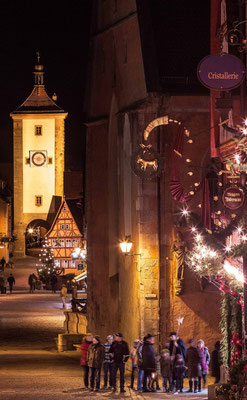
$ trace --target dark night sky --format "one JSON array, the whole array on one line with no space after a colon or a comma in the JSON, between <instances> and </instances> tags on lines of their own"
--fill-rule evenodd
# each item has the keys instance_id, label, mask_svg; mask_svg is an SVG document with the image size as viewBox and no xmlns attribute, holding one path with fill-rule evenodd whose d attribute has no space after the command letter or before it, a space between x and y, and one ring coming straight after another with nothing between
<instances>
[{"instance_id":1,"label":"dark night sky","mask_svg":"<svg viewBox=\"0 0 247 400\"><path fill-rule=\"evenodd\" d=\"M75 169L81 167L83 154L83 128L82 123L83 97L86 75L91 14L91 0L54 0L39 2L31 0L23 0L18 2L13 0L1 0L0 5L0 52L1 56L0 71L0 132L1 136L0 161L12 161L12 121L8 114L18 107L30 94L34 83L33 72L36 59L35 54L38 49L41 54L41 61L44 65L45 71L45 85L47 92L51 97L55 91L58 96L57 103L69 113L66 123L66 166ZM199 61L209 53L209 22L210 2L205 0L150 0L150 9L152 18L160 71L160 75L188 76L196 75L196 68Z\"/></svg>"},{"instance_id":2,"label":"dark night sky","mask_svg":"<svg viewBox=\"0 0 247 400\"><path fill-rule=\"evenodd\" d=\"M41 54L41 58L45 71L45 85L47 93L51 96L55 91L58 97L57 103L69 113L66 124L66 152L67 166L74 168L80 167L82 162L83 135L82 118L84 84L87 64L89 30L90 28L90 0L50 0L50 2L36 2L31 0L13 1L2 0L0 6L0 52L1 56L0 71L0 123L1 145L0 153L1 161L7 162L12 160L12 121L8 114L18 107L30 94L34 84L33 70L36 59L35 54L38 49Z\"/></svg>"}]
</instances>

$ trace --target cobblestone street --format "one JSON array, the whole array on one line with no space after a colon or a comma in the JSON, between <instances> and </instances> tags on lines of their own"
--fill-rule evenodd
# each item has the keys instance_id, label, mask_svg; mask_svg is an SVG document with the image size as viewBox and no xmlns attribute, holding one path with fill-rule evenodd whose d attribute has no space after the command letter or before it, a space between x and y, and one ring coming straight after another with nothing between
<instances>
[{"instance_id":1,"label":"cobblestone street","mask_svg":"<svg viewBox=\"0 0 247 400\"><path fill-rule=\"evenodd\" d=\"M12 272L17 278L17 288L12 295L0 295L0 372L1 382L0 399L9 400L34 400L89 399L93 398L102 399L122 399L126 398L133 399L180 399L184 397L188 399L202 399L207 398L207 389L199 395L190 395L186 393L178 395L158 393L138 393L128 388L129 377L127 372L126 394L114 394L110 391L91 392L83 390L82 371L79 365L80 351L58 353L56 349L56 340L58 333L63 332L64 315L59 294L53 294L49 292L40 291L33 294L28 293L26 275L35 270L31 260L24 271L20 261Z\"/></svg>"}]
</instances>

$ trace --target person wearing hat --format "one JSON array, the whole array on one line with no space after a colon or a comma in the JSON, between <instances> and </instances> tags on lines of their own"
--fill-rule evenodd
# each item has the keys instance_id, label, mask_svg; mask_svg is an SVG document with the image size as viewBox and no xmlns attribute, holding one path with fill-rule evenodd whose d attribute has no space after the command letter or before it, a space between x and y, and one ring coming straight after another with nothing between
<instances>
[{"instance_id":1,"label":"person wearing hat","mask_svg":"<svg viewBox=\"0 0 247 400\"><path fill-rule=\"evenodd\" d=\"M83 341L80 346L81 354L80 364L82 367L84 371L84 384L85 388L88 388L89 380L89 368L87 360L87 357L88 349L93 340L93 336L91 333L87 333L83 339Z\"/></svg>"},{"instance_id":2,"label":"person wearing hat","mask_svg":"<svg viewBox=\"0 0 247 400\"><path fill-rule=\"evenodd\" d=\"M87 360L89 368L90 380L90 391L94 390L95 383L96 383L96 387L95 391L99 391L100 387L100 378L101 368L104 360L105 352L104 346L100 343L100 338L98 335L94 335L96 336L93 336L93 340L88 349L87 356Z\"/></svg>"},{"instance_id":3,"label":"person wearing hat","mask_svg":"<svg viewBox=\"0 0 247 400\"><path fill-rule=\"evenodd\" d=\"M153 374L156 370L156 366L155 353L153 347L154 341L154 337L152 334L148 334L144 337L143 342L142 354L143 364L144 375L143 380L143 392L150 392L150 391L147 387L147 380L150 379L152 372Z\"/></svg>"},{"instance_id":4,"label":"person wearing hat","mask_svg":"<svg viewBox=\"0 0 247 400\"><path fill-rule=\"evenodd\" d=\"M129 357L129 348L127 342L123 340L123 336L122 333L116 333L115 335L115 339L112 344L110 350L110 354L111 352L113 362L112 366L113 372L113 392L116 392L116 378L118 369L119 369L120 375L120 392L125 392L124 386L125 382L125 364L127 361Z\"/></svg>"},{"instance_id":5,"label":"person wearing hat","mask_svg":"<svg viewBox=\"0 0 247 400\"><path fill-rule=\"evenodd\" d=\"M104 389L107 389L108 376L109 374L109 388L111 388L113 386L112 381L112 360L110 354L110 348L112 344L113 340L113 336L112 335L108 335L106 339L107 340L105 344L104 345L105 351L104 366L103 364L104 370Z\"/></svg>"},{"instance_id":6,"label":"person wearing hat","mask_svg":"<svg viewBox=\"0 0 247 400\"><path fill-rule=\"evenodd\" d=\"M187 349L185 344L183 340L177 336L176 332L171 332L169 336L170 342L169 346L170 354L173 358L174 360L177 353L182 355L184 360L185 360L186 352Z\"/></svg>"}]
</instances>

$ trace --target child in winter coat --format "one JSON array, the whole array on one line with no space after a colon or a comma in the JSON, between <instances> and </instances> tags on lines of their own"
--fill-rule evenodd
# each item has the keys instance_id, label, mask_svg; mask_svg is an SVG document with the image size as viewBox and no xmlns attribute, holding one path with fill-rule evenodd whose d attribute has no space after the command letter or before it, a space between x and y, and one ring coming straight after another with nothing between
<instances>
[{"instance_id":1,"label":"child in winter coat","mask_svg":"<svg viewBox=\"0 0 247 400\"><path fill-rule=\"evenodd\" d=\"M201 392L201 378L204 378L203 379L203 386L205 389L206 383L206 381L209 368L208 367L210 360L210 355L208 349L205 345L204 341L201 338L199 341L198 339L197 346L198 348L201 352L201 377L199 375L198 382L198 392Z\"/></svg>"},{"instance_id":2,"label":"child in winter coat","mask_svg":"<svg viewBox=\"0 0 247 400\"><path fill-rule=\"evenodd\" d=\"M163 392L165 392L166 390L167 393L172 391L172 362L169 351L168 349L165 349L161 351L160 366L161 370L161 374L163 382Z\"/></svg>"},{"instance_id":3,"label":"child in winter coat","mask_svg":"<svg viewBox=\"0 0 247 400\"><path fill-rule=\"evenodd\" d=\"M174 366L174 374L176 381L176 392L180 391L181 394L183 391L183 382L184 376L186 369L184 360L181 354L177 354Z\"/></svg>"}]
</instances>

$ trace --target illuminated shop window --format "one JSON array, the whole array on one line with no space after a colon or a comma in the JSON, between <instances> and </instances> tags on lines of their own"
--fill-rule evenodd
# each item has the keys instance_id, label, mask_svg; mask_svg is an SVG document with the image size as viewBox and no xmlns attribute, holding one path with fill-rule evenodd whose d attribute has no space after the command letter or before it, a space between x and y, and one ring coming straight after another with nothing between
<instances>
[{"instance_id":1,"label":"illuminated shop window","mask_svg":"<svg viewBox=\"0 0 247 400\"><path fill-rule=\"evenodd\" d=\"M42 134L42 126L38 125L36 125L35 128L35 135L37 136L41 136Z\"/></svg>"},{"instance_id":2,"label":"illuminated shop window","mask_svg":"<svg viewBox=\"0 0 247 400\"><path fill-rule=\"evenodd\" d=\"M42 206L42 196L39 195L35 195L35 205L39 207L40 206Z\"/></svg>"}]
</instances>

